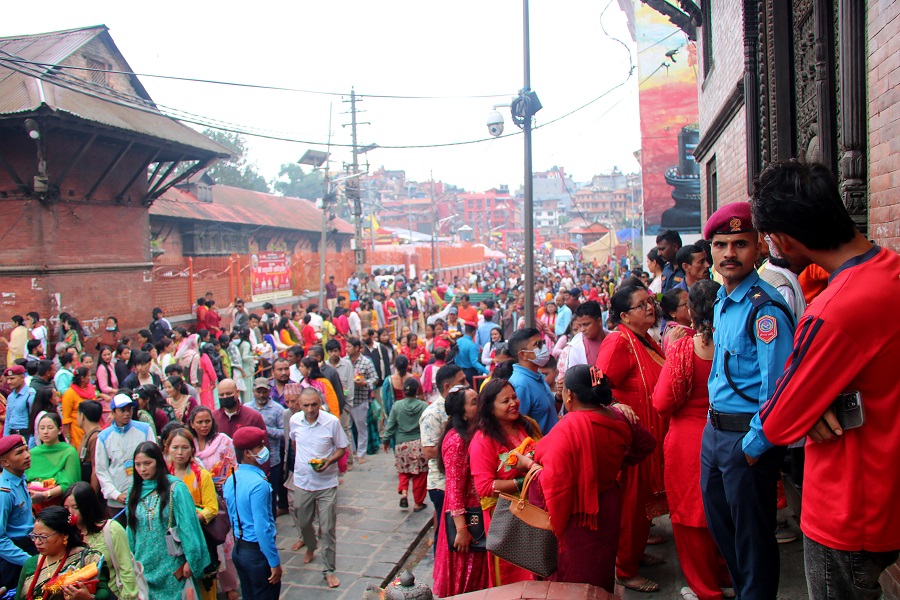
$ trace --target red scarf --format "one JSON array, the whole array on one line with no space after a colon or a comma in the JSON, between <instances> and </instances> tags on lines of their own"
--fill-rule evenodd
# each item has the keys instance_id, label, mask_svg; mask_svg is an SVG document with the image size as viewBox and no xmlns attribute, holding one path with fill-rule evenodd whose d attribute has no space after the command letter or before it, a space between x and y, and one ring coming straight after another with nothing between
<instances>
[{"instance_id":1,"label":"red scarf","mask_svg":"<svg viewBox=\"0 0 900 600\"><path fill-rule=\"evenodd\" d=\"M632 436L629 425L622 419L614 419L598 412L581 410L568 413L537 445L534 459L544 467L539 479L555 533L560 537L565 531L571 517L578 519L578 523L596 531L598 526L599 503L598 498L600 493L616 485L615 475L620 469L626 446L630 446ZM616 440L619 447L610 444L611 439ZM605 434L604 430L615 430ZM600 481L605 471L606 477Z\"/></svg>"},{"instance_id":2,"label":"red scarf","mask_svg":"<svg viewBox=\"0 0 900 600\"><path fill-rule=\"evenodd\" d=\"M80 398L87 400L92 400L96 398L96 391L92 383L88 383L87 387L82 388L73 383L74 384L70 384L70 388L77 393Z\"/></svg>"},{"instance_id":3,"label":"red scarf","mask_svg":"<svg viewBox=\"0 0 900 600\"><path fill-rule=\"evenodd\" d=\"M668 346L667 359L670 377L670 381L676 408L683 406L690 396L693 384L694 368L694 346L692 337L684 337Z\"/></svg>"}]
</instances>

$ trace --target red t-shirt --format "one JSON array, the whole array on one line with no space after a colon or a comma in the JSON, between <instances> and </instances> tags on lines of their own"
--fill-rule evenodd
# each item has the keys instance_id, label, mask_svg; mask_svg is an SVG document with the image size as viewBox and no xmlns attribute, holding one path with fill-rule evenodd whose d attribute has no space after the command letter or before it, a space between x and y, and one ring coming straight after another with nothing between
<instances>
[{"instance_id":1,"label":"red t-shirt","mask_svg":"<svg viewBox=\"0 0 900 600\"><path fill-rule=\"evenodd\" d=\"M458 317L460 320L467 321L476 325L478 324L478 312L476 307L470 305L468 308L458 307Z\"/></svg>"},{"instance_id":2,"label":"red t-shirt","mask_svg":"<svg viewBox=\"0 0 900 600\"><path fill-rule=\"evenodd\" d=\"M759 413L767 440L779 446L801 440L841 392L860 391L863 403L866 425L846 431L835 443L807 442L802 505L802 530L812 540L837 550L882 552L900 549L900 510L896 509L900 491L900 469L896 463L900 452L900 378L896 375L900 359L900 321L895 313L900 295L900 255L875 246L870 251L849 261L833 273L826 289L810 305L796 328L794 350L772 397Z\"/></svg>"}]
</instances>

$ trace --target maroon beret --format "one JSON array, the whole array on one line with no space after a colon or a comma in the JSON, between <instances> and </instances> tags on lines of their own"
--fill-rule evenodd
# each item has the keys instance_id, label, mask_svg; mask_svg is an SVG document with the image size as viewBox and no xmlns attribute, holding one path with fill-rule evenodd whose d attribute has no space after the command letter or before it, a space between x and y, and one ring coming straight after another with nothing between
<instances>
[{"instance_id":1,"label":"maroon beret","mask_svg":"<svg viewBox=\"0 0 900 600\"><path fill-rule=\"evenodd\" d=\"M716 234L731 234L755 231L751 217L750 204L744 201L740 201L725 205L714 212L709 218L704 228L703 233L704 239L709 240Z\"/></svg>"},{"instance_id":2,"label":"maroon beret","mask_svg":"<svg viewBox=\"0 0 900 600\"><path fill-rule=\"evenodd\" d=\"M236 450L249 450L265 444L267 437L267 432L257 427L249 426L239 428L235 433L233 439L233 444Z\"/></svg>"},{"instance_id":3,"label":"maroon beret","mask_svg":"<svg viewBox=\"0 0 900 600\"><path fill-rule=\"evenodd\" d=\"M9 435L0 439L0 456L4 455L17 447L25 445L25 439L20 435Z\"/></svg>"},{"instance_id":4,"label":"maroon beret","mask_svg":"<svg viewBox=\"0 0 900 600\"><path fill-rule=\"evenodd\" d=\"M5 370L4 374L5 376L14 375L23 375L26 373L26 369L22 366L17 364L13 364L15 365L10 366Z\"/></svg>"}]
</instances>

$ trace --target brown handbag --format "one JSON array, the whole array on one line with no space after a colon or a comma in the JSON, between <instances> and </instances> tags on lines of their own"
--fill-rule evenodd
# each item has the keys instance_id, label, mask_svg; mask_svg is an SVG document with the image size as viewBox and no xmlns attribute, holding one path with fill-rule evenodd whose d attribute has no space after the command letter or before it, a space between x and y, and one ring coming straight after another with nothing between
<instances>
[{"instance_id":1,"label":"brown handbag","mask_svg":"<svg viewBox=\"0 0 900 600\"><path fill-rule=\"evenodd\" d=\"M549 513L527 502L527 493L535 475L542 468L535 468L527 473L520 496L501 493L492 517L488 533L487 546L488 551L506 561L543 577L548 577L557 571L558 547L556 537L552 530Z\"/></svg>"}]
</instances>

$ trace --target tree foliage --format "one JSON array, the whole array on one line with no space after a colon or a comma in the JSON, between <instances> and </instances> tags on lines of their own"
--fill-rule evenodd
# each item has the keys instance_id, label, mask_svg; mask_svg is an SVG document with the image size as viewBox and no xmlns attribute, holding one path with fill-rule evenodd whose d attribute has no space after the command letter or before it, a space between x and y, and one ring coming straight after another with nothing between
<instances>
[{"instance_id":1,"label":"tree foliage","mask_svg":"<svg viewBox=\"0 0 900 600\"><path fill-rule=\"evenodd\" d=\"M298 163L286 163L281 165L277 179L273 183L275 192L284 196L313 200L323 197L325 192L322 171L313 170L307 173Z\"/></svg>"},{"instance_id":2,"label":"tree foliage","mask_svg":"<svg viewBox=\"0 0 900 600\"><path fill-rule=\"evenodd\" d=\"M256 165L247 161L247 145L243 137L239 134L210 129L206 129L202 133L214 141L229 149L233 154L232 158L220 160L213 165L207 172L216 183L261 192L270 192L269 187L265 179L257 171Z\"/></svg>"}]
</instances>

